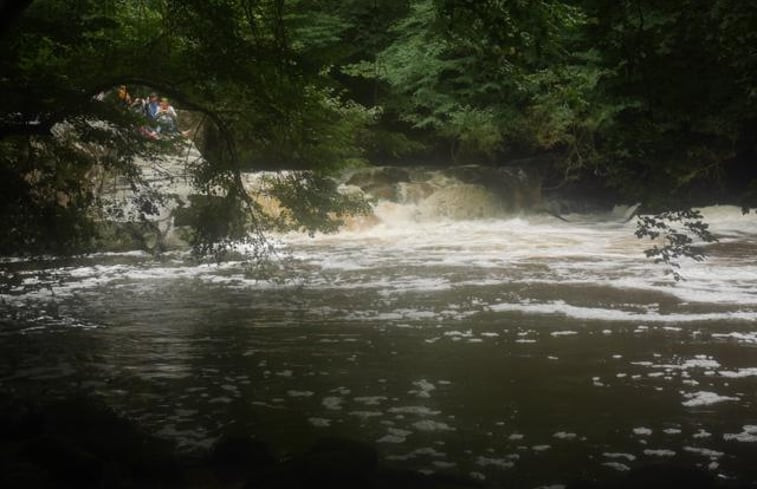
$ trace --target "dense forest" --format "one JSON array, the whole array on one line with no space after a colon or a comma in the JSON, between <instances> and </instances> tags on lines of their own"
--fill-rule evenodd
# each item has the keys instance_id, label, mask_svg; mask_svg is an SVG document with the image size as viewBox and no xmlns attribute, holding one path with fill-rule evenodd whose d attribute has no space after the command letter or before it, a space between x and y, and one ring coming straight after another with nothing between
<instances>
[{"instance_id":1,"label":"dense forest","mask_svg":"<svg viewBox=\"0 0 757 489\"><path fill-rule=\"evenodd\" d=\"M757 145L757 3L732 0L697 1L601 0L478 1L458 0L105 0L29 0L0 2L0 211L5 231L0 239L0 251L7 253L88 248L96 229L92 221L101 209L90 184L91 174L101 168L130 176L136 188L141 183L135 160L169 150L169 143L147 139L133 128L144 122L106 97L124 83L139 97L155 90L171 98L178 108L200 113L216 139L195 171L195 186L219 195L198 211L208 224L200 236L205 243L241 237L262 220L248 218L257 211L239 183L239 170L264 169L312 170L310 183L280 190L293 215L313 229L333 211L361 205L335 196L324 175L351 165L469 164L500 165L530 157L548 155L549 167L540 167L546 185L559 186L579 182L627 201L642 201L655 212L717 201L754 207L757 191L754 163ZM143 202L146 215L160 196L151 196Z\"/></svg>"}]
</instances>

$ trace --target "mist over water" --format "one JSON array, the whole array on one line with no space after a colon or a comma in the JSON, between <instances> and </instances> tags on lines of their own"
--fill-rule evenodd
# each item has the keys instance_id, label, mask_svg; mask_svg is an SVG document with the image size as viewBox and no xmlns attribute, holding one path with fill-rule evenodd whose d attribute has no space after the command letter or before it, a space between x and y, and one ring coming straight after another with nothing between
<instances>
[{"instance_id":1,"label":"mist over water","mask_svg":"<svg viewBox=\"0 0 757 489\"><path fill-rule=\"evenodd\" d=\"M53 259L39 263L5 263L19 272L16 286L4 293L0 307L0 388L17 393L53 396L76 390L92 392L157 434L174 439L186 450L203 449L224 433L252 433L284 453L302 451L317 437L340 434L376 445L384 463L430 472L450 472L495 484L511 482L527 487L565 483L580 474L609 474L662 460L705 469L723 478L757 481L751 462L757 451L757 218L726 206L702 209L719 243L706 245L706 262L683 261L679 283L642 255L649 243L634 238L635 221L625 222L626 207L602 214L566 215L568 223L546 214L509 214L488 211L486 197L465 216L436 211L424 199L377 203L374 219L353 222L341 233L311 237L297 234L277 236L274 265L263 275L242 261L198 266L178 252L156 260L144 254L97 255L75 261ZM444 202L460 202L449 193Z\"/></svg>"}]
</instances>

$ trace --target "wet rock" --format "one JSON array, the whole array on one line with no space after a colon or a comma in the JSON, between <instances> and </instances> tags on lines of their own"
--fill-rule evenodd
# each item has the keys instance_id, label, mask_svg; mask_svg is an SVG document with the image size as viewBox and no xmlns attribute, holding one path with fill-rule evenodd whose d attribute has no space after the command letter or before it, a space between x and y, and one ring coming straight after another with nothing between
<instances>
[{"instance_id":1,"label":"wet rock","mask_svg":"<svg viewBox=\"0 0 757 489\"><path fill-rule=\"evenodd\" d=\"M363 189L365 193L370 195L370 196L380 200L397 201L398 197L397 189L395 185L385 184L378 184L374 185L372 184L364 187Z\"/></svg>"},{"instance_id":2,"label":"wet rock","mask_svg":"<svg viewBox=\"0 0 757 489\"><path fill-rule=\"evenodd\" d=\"M207 137L208 129L211 125L207 123L207 117L203 114L199 112L186 110L177 110L179 128L182 132L186 132L187 136L193 141L198 148L207 148Z\"/></svg>"},{"instance_id":3,"label":"wet rock","mask_svg":"<svg viewBox=\"0 0 757 489\"><path fill-rule=\"evenodd\" d=\"M531 208L540 203L541 199L541 181L534 173L519 167L490 167L470 165L445 169L445 174L455 178L465 184L481 186L494 195L498 196L505 208L509 211L517 211Z\"/></svg>"},{"instance_id":4,"label":"wet rock","mask_svg":"<svg viewBox=\"0 0 757 489\"><path fill-rule=\"evenodd\" d=\"M494 217L503 210L509 212L524 210L537 206L541 200L541 187L540 180L535 174L522 168L510 167L491 167L474 165L433 169L382 167L359 170L346 179L346 185L358 187L364 192L380 200L404 203L419 203L427 199L433 199L438 193L448 194L456 188L476 188L481 190L480 194L490 196L495 202L496 212L475 212L471 215L465 214L458 218ZM436 199L447 199L445 195Z\"/></svg>"},{"instance_id":5,"label":"wet rock","mask_svg":"<svg viewBox=\"0 0 757 489\"><path fill-rule=\"evenodd\" d=\"M96 244L97 250L110 251L126 251L138 249L154 253L185 246L187 245L173 234L161 229L160 223L148 221L144 222L129 222L103 221L98 224L98 239Z\"/></svg>"},{"instance_id":6,"label":"wet rock","mask_svg":"<svg viewBox=\"0 0 757 489\"><path fill-rule=\"evenodd\" d=\"M397 191L397 198L402 203L411 203L415 204L420 202L432 195L435 189L429 182L411 182L409 183L399 183Z\"/></svg>"},{"instance_id":7,"label":"wet rock","mask_svg":"<svg viewBox=\"0 0 757 489\"><path fill-rule=\"evenodd\" d=\"M353 231L358 231L370 228L380 223L380 219L373 214L364 215L346 216L341 218L344 223L342 229Z\"/></svg>"},{"instance_id":8,"label":"wet rock","mask_svg":"<svg viewBox=\"0 0 757 489\"><path fill-rule=\"evenodd\" d=\"M345 183L348 186L352 186L360 188L363 192L377 199L397 202L399 197L398 190L398 184L410 181L410 174L408 170L397 167L375 167L357 170L349 176Z\"/></svg>"},{"instance_id":9,"label":"wet rock","mask_svg":"<svg viewBox=\"0 0 757 489\"><path fill-rule=\"evenodd\" d=\"M358 186L365 189L370 186L377 187L383 185L392 185L401 182L406 182L410 181L410 174L408 170L398 167L375 167L373 168L361 169L356 171L347 179L346 184Z\"/></svg>"},{"instance_id":10,"label":"wet rock","mask_svg":"<svg viewBox=\"0 0 757 489\"><path fill-rule=\"evenodd\" d=\"M503 206L499 198L481 186L470 184L465 184L446 187L435 192L422 203L420 211L423 216L428 218L441 217L458 220L494 218L502 215L504 210Z\"/></svg>"}]
</instances>

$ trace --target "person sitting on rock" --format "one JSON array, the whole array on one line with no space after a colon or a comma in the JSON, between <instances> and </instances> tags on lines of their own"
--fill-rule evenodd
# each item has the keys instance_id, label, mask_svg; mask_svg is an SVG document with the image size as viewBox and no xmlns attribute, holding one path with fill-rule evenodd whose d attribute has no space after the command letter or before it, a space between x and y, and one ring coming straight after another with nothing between
<instances>
[{"instance_id":1,"label":"person sitting on rock","mask_svg":"<svg viewBox=\"0 0 757 489\"><path fill-rule=\"evenodd\" d=\"M156 115L159 108L159 102L157 94L155 92L151 92L146 102L145 107L145 116L153 120L156 118Z\"/></svg>"},{"instance_id":2,"label":"person sitting on rock","mask_svg":"<svg viewBox=\"0 0 757 489\"><path fill-rule=\"evenodd\" d=\"M122 106L126 108L130 107L132 103L132 100L127 88L126 85L120 85L117 90L117 97L118 103Z\"/></svg>"},{"instance_id":3,"label":"person sitting on rock","mask_svg":"<svg viewBox=\"0 0 757 489\"><path fill-rule=\"evenodd\" d=\"M155 119L157 123L157 131L162 135L174 135L179 133L177 119L177 114L174 108L169 103L167 98L162 98L160 101L159 106L155 115Z\"/></svg>"},{"instance_id":4,"label":"person sitting on rock","mask_svg":"<svg viewBox=\"0 0 757 489\"><path fill-rule=\"evenodd\" d=\"M133 99L130 108L135 114L143 115L144 116L147 112L147 108L148 100L145 98L137 97Z\"/></svg>"}]
</instances>

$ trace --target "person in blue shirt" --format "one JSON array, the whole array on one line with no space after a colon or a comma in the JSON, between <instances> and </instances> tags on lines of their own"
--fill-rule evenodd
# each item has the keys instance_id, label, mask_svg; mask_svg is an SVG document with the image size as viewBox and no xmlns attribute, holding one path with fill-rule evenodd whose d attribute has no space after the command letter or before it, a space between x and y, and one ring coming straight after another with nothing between
<instances>
[{"instance_id":1,"label":"person in blue shirt","mask_svg":"<svg viewBox=\"0 0 757 489\"><path fill-rule=\"evenodd\" d=\"M153 92L149 95L148 102L146 105L146 116L151 119L155 121L159 108L159 102L157 94Z\"/></svg>"}]
</instances>

